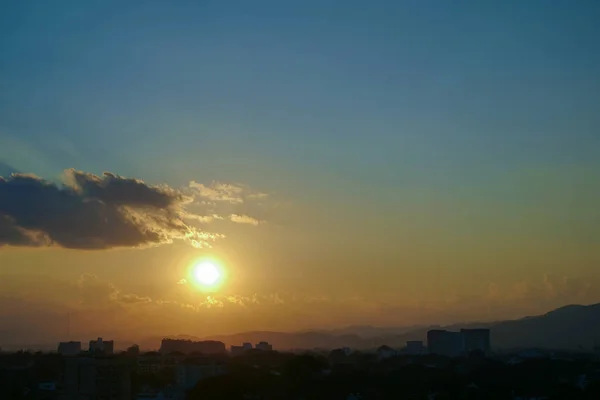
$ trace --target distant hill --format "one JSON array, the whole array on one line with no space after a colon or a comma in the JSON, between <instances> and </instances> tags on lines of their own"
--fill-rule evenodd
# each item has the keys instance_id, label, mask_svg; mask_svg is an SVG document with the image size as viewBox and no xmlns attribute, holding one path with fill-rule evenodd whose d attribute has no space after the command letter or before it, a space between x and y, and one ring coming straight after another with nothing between
<instances>
[{"instance_id":1,"label":"distant hill","mask_svg":"<svg viewBox=\"0 0 600 400\"><path fill-rule=\"evenodd\" d=\"M443 327L443 329L456 330L463 328L491 328L492 346L498 349L532 348L565 349L591 348L596 344L600 344L600 304L586 305L573 305L565 306L542 315L507 321L457 324ZM246 342L256 343L260 341L267 341L273 344L275 349L310 349L319 348L328 349L346 347L361 349L374 348L384 344L393 347L403 347L408 340L426 340L427 330L435 328L439 330L440 326L419 328L400 333L404 329L398 328L390 328L360 327L354 330L364 334L352 334L352 327L339 330L289 333L264 331L247 332L230 335L221 335L211 336L205 339L221 340L228 345ZM345 332L337 335L336 332Z\"/></svg>"},{"instance_id":2,"label":"distant hill","mask_svg":"<svg viewBox=\"0 0 600 400\"><path fill-rule=\"evenodd\" d=\"M244 342L250 342L255 344L261 341L267 341L272 344L275 349L311 349L318 348L329 349L343 347L361 348L368 347L368 340L356 335L334 335L324 332L293 332L291 333L281 332L257 331L255 332L247 332L230 335L221 335L211 336L205 339L222 341L228 345L238 345Z\"/></svg>"},{"instance_id":3,"label":"distant hill","mask_svg":"<svg viewBox=\"0 0 600 400\"><path fill-rule=\"evenodd\" d=\"M571 305L554 310L540 316L524 318L519 320L499 322L492 327L492 340L494 346L504 348L529 347L572 349L593 347L596 343L600 345L600 304L586 306L578 305Z\"/></svg>"},{"instance_id":4,"label":"distant hill","mask_svg":"<svg viewBox=\"0 0 600 400\"><path fill-rule=\"evenodd\" d=\"M375 338L385 336L402 334L422 328L424 326L417 326L399 327L395 326L391 327L387 327L363 325L356 325L347 327L321 331L334 335L357 335L363 338Z\"/></svg>"}]
</instances>

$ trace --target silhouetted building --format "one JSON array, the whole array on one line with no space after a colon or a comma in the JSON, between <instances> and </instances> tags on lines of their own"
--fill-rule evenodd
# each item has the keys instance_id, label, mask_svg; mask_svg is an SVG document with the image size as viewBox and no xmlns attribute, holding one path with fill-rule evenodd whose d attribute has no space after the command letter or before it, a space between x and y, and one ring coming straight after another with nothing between
<instances>
[{"instance_id":1,"label":"silhouetted building","mask_svg":"<svg viewBox=\"0 0 600 400\"><path fill-rule=\"evenodd\" d=\"M377 355L379 359L385 359L390 358L395 356L399 353L398 352L392 348L386 345L381 345L377 350Z\"/></svg>"},{"instance_id":2,"label":"silhouetted building","mask_svg":"<svg viewBox=\"0 0 600 400\"><path fill-rule=\"evenodd\" d=\"M407 354L413 355L417 355L424 354L425 352L425 347L422 341L407 341L406 344L404 351Z\"/></svg>"},{"instance_id":3,"label":"silhouetted building","mask_svg":"<svg viewBox=\"0 0 600 400\"><path fill-rule=\"evenodd\" d=\"M112 355L114 352L114 341L104 341L101 337L96 340L91 340L89 343L89 352L94 353L108 355Z\"/></svg>"},{"instance_id":4,"label":"silhouetted building","mask_svg":"<svg viewBox=\"0 0 600 400\"><path fill-rule=\"evenodd\" d=\"M134 357L138 357L140 353L140 350L138 345L135 344L131 346L126 350L127 355Z\"/></svg>"},{"instance_id":5,"label":"silhouetted building","mask_svg":"<svg viewBox=\"0 0 600 400\"><path fill-rule=\"evenodd\" d=\"M163 369L164 365L162 357L157 353L147 353L142 355L137 358L137 372L142 374L151 373L155 373Z\"/></svg>"},{"instance_id":6,"label":"silhouetted building","mask_svg":"<svg viewBox=\"0 0 600 400\"><path fill-rule=\"evenodd\" d=\"M263 351L272 351L272 345L265 341L262 341L257 344L256 343L255 349Z\"/></svg>"},{"instance_id":7,"label":"silhouetted building","mask_svg":"<svg viewBox=\"0 0 600 400\"><path fill-rule=\"evenodd\" d=\"M239 346L232 345L230 348L230 352L232 356L237 356L243 354L249 350L253 350L252 344L246 342Z\"/></svg>"},{"instance_id":8,"label":"silhouetted building","mask_svg":"<svg viewBox=\"0 0 600 400\"><path fill-rule=\"evenodd\" d=\"M487 355L491 352L490 329L461 329L461 334L463 335L464 349L463 349L466 354L468 354L474 351L480 351Z\"/></svg>"},{"instance_id":9,"label":"silhouetted building","mask_svg":"<svg viewBox=\"0 0 600 400\"><path fill-rule=\"evenodd\" d=\"M76 356L80 354L81 352L81 342L74 341L71 341L67 342L60 342L58 346L58 353L64 356Z\"/></svg>"},{"instance_id":10,"label":"silhouetted building","mask_svg":"<svg viewBox=\"0 0 600 400\"><path fill-rule=\"evenodd\" d=\"M459 332L454 332L442 330L430 330L427 335L428 348L430 353L454 357L462 355L466 355L474 351L480 351L485 354L489 354L491 350L490 333L490 329L463 329Z\"/></svg>"},{"instance_id":11,"label":"silhouetted building","mask_svg":"<svg viewBox=\"0 0 600 400\"><path fill-rule=\"evenodd\" d=\"M463 342L463 335L459 332L453 332L442 330L430 330L427 334L427 341L429 352L435 354L451 357L455 357L461 355L464 347Z\"/></svg>"},{"instance_id":12,"label":"silhouetted building","mask_svg":"<svg viewBox=\"0 0 600 400\"><path fill-rule=\"evenodd\" d=\"M165 338L161 342L160 354L167 355L176 352L187 354L195 353L210 354L221 354L226 352L226 348L224 343L219 341L196 341L172 339Z\"/></svg>"},{"instance_id":13,"label":"silhouetted building","mask_svg":"<svg viewBox=\"0 0 600 400\"><path fill-rule=\"evenodd\" d=\"M129 363L122 359L117 358L85 357L68 358L65 362L65 368L63 389L57 399L61 400L131 400L131 367Z\"/></svg>"}]
</instances>

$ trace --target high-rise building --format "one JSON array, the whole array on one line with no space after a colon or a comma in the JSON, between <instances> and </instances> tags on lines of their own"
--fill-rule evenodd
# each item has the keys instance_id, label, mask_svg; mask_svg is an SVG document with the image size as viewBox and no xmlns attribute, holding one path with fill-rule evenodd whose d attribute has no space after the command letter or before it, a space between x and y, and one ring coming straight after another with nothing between
<instances>
[{"instance_id":1,"label":"high-rise building","mask_svg":"<svg viewBox=\"0 0 600 400\"><path fill-rule=\"evenodd\" d=\"M81 342L74 341L71 341L67 342L60 342L58 346L58 353L64 356L76 356L80 354L81 352Z\"/></svg>"},{"instance_id":2,"label":"high-rise building","mask_svg":"<svg viewBox=\"0 0 600 400\"><path fill-rule=\"evenodd\" d=\"M430 353L454 357L462 355L467 355L474 351L480 351L487 355L491 352L490 329L463 329L459 332L454 332L443 330L430 330L427 334L427 342Z\"/></svg>"},{"instance_id":3,"label":"high-rise building","mask_svg":"<svg viewBox=\"0 0 600 400\"><path fill-rule=\"evenodd\" d=\"M486 355L491 352L490 329L461 329L461 334L463 335L464 347L464 353L468 354L474 351L480 351Z\"/></svg>"},{"instance_id":4,"label":"high-rise building","mask_svg":"<svg viewBox=\"0 0 600 400\"><path fill-rule=\"evenodd\" d=\"M453 332L442 330L430 330L427 334L427 342L430 353L452 357L460 356L464 348L462 340L463 338L460 332Z\"/></svg>"}]
</instances>

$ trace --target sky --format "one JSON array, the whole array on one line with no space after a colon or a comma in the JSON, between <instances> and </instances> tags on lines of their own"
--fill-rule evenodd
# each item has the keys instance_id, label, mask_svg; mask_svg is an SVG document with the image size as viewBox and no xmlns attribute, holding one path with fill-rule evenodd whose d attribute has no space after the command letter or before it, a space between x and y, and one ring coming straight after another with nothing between
<instances>
[{"instance_id":1,"label":"sky","mask_svg":"<svg viewBox=\"0 0 600 400\"><path fill-rule=\"evenodd\" d=\"M542 313L563 305L600 303L600 51L600 4L594 0L568 1L330 1L56 1L3 1L0 8L0 289L0 343L45 343L61 339L128 338L181 334L200 336L255 330L325 329L353 325L402 326L516 318ZM197 284L191 272L199 259L212 261L223 273L218 285L208 288Z\"/></svg>"}]
</instances>

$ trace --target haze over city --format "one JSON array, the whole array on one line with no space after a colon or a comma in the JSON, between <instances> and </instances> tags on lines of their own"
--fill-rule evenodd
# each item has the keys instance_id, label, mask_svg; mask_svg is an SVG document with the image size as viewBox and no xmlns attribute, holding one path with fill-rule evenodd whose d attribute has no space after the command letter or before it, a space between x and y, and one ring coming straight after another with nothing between
<instances>
[{"instance_id":1,"label":"haze over city","mask_svg":"<svg viewBox=\"0 0 600 400\"><path fill-rule=\"evenodd\" d=\"M545 313L565 305L600 303L600 99L599 4L594 1L473 2L334 1L128 1L5 2L0 8L0 345L25 345L104 337L131 341L181 334L203 337L249 331L295 331L335 329L350 326L406 327L506 320Z\"/></svg>"}]
</instances>

